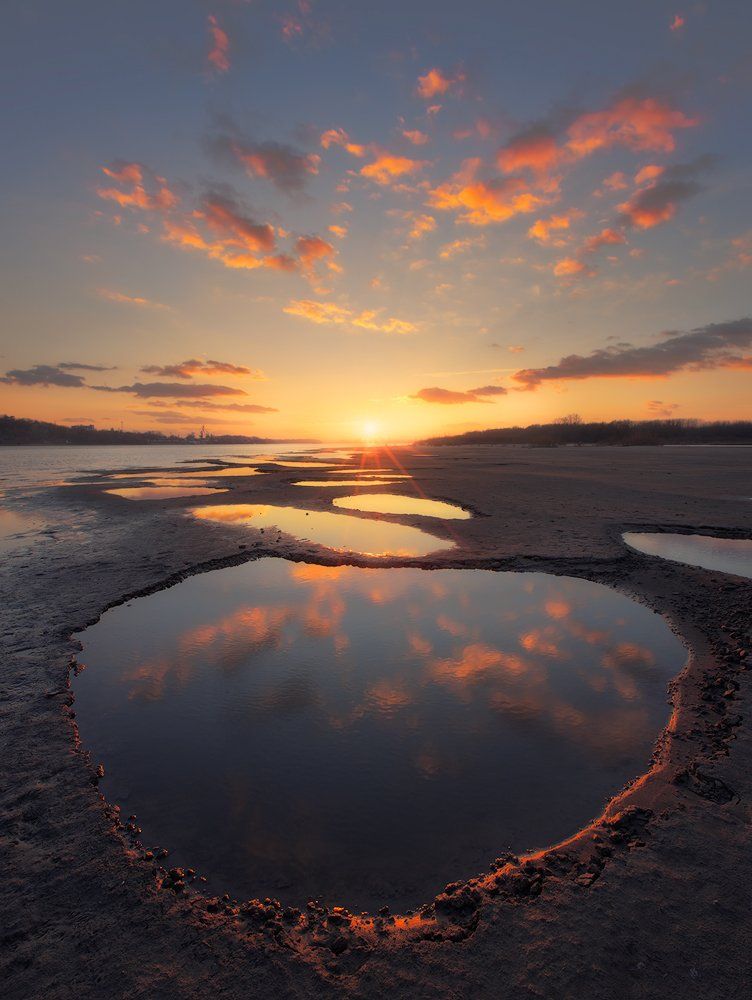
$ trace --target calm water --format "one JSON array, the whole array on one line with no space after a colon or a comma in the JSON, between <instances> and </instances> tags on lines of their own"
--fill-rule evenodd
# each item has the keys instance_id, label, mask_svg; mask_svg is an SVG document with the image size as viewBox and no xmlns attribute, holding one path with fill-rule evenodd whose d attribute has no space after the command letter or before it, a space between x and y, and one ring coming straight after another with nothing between
<instances>
[{"instance_id":1,"label":"calm water","mask_svg":"<svg viewBox=\"0 0 752 1000\"><path fill-rule=\"evenodd\" d=\"M367 512L374 512L388 514L412 514L449 519L471 519L471 513L454 504L417 497L412 497L386 493L372 493L361 495L336 498L332 501L333 505L345 509L352 509Z\"/></svg>"},{"instance_id":2,"label":"calm water","mask_svg":"<svg viewBox=\"0 0 752 1000\"><path fill-rule=\"evenodd\" d=\"M643 533L627 532L623 536L625 542L631 547L643 553L703 568L752 578L752 540L723 539L709 536L660 533Z\"/></svg>"},{"instance_id":3,"label":"calm water","mask_svg":"<svg viewBox=\"0 0 752 1000\"><path fill-rule=\"evenodd\" d=\"M46 522L42 519L28 514L6 509L0 506L0 555L10 552L27 542L45 526Z\"/></svg>"},{"instance_id":4,"label":"calm water","mask_svg":"<svg viewBox=\"0 0 752 1000\"><path fill-rule=\"evenodd\" d=\"M645 770L654 741L667 719L666 684L685 662L685 649L660 617L602 585L537 573L324 567L269 558L188 579L174 588L112 610L82 635L86 668L74 681L77 717L84 743L107 768L102 788L109 800L138 815L145 844L169 847L171 864L193 866L209 877L209 890L243 897L272 895L298 905L311 896L368 910L385 903L401 909L427 900L451 880L481 871L504 850L542 847L577 831L629 779Z\"/></svg>"},{"instance_id":5,"label":"calm water","mask_svg":"<svg viewBox=\"0 0 752 1000\"><path fill-rule=\"evenodd\" d=\"M156 500L173 499L182 497L203 496L226 492L225 490L195 484L184 486L165 485L111 489L104 492L130 500Z\"/></svg>"},{"instance_id":6,"label":"calm water","mask_svg":"<svg viewBox=\"0 0 752 1000\"><path fill-rule=\"evenodd\" d=\"M262 504L228 504L194 508L189 512L195 517L217 523L234 525L239 529L246 528L270 530L277 529L298 539L311 541L341 552L353 552L374 556L398 556L415 557L452 547L451 543L417 528L378 520L322 511L307 511L295 508Z\"/></svg>"},{"instance_id":7,"label":"calm water","mask_svg":"<svg viewBox=\"0 0 752 1000\"><path fill-rule=\"evenodd\" d=\"M293 482L293 486L314 487L320 488L325 487L360 486L390 485L395 482L397 477L383 478L370 477L351 480L347 479L341 480L305 480Z\"/></svg>"},{"instance_id":8,"label":"calm water","mask_svg":"<svg viewBox=\"0 0 752 1000\"><path fill-rule=\"evenodd\" d=\"M279 452L280 445L203 445L95 446L62 446L18 447L0 446L0 488L15 487L25 488L66 479L78 474L87 475L101 471L149 468L163 469L175 465L177 471L186 471L185 464L188 460L235 459L252 459L261 455L260 460L269 461L268 456Z\"/></svg>"}]
</instances>

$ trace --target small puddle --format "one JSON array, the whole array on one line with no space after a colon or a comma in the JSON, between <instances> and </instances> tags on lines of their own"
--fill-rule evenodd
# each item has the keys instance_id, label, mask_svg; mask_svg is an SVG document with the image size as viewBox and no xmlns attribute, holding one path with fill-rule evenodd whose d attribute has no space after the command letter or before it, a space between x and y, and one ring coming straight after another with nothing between
<instances>
[{"instance_id":1,"label":"small puddle","mask_svg":"<svg viewBox=\"0 0 752 1000\"><path fill-rule=\"evenodd\" d=\"M394 471L385 468L379 471L364 471L357 467L342 466L332 470L326 473L330 475L350 475L358 477L358 481L367 481L375 478L378 479L400 480L413 478L411 475Z\"/></svg>"},{"instance_id":2,"label":"small puddle","mask_svg":"<svg viewBox=\"0 0 752 1000\"><path fill-rule=\"evenodd\" d=\"M107 490L103 492L130 500L157 500L210 495L228 491L217 488L205 487L194 485L183 487L159 486L149 486Z\"/></svg>"},{"instance_id":3,"label":"small puddle","mask_svg":"<svg viewBox=\"0 0 752 1000\"><path fill-rule=\"evenodd\" d=\"M445 502L386 493L374 493L336 498L332 502L334 506L366 512L389 514L412 514L447 519L468 519L472 517L471 513L455 505Z\"/></svg>"},{"instance_id":4,"label":"small puddle","mask_svg":"<svg viewBox=\"0 0 752 1000\"><path fill-rule=\"evenodd\" d=\"M202 487L211 487L210 483L203 479L194 479L181 476L175 478L163 477L151 477L143 484L146 486L189 488L192 490ZM217 487L212 488L217 490Z\"/></svg>"},{"instance_id":5,"label":"small puddle","mask_svg":"<svg viewBox=\"0 0 752 1000\"><path fill-rule=\"evenodd\" d=\"M277 460L268 463L279 467L300 468L310 468L319 469L323 471L336 467L335 463L328 463L309 461L303 461L291 460L289 461Z\"/></svg>"},{"instance_id":6,"label":"small puddle","mask_svg":"<svg viewBox=\"0 0 752 1000\"><path fill-rule=\"evenodd\" d=\"M416 528L376 520L326 512L301 510L297 508L255 504L230 504L193 508L190 512L200 519L254 529L277 529L298 539L310 541L341 552L352 552L374 556L394 556L417 557L451 547L451 543Z\"/></svg>"},{"instance_id":7,"label":"small puddle","mask_svg":"<svg viewBox=\"0 0 752 1000\"><path fill-rule=\"evenodd\" d=\"M294 486L317 487L337 487L390 485L395 482L395 479L374 479L346 480L304 480L293 483Z\"/></svg>"},{"instance_id":8,"label":"small puddle","mask_svg":"<svg viewBox=\"0 0 752 1000\"><path fill-rule=\"evenodd\" d=\"M716 538L711 536L664 533L648 533L626 532L622 536L626 544L642 553L711 570L752 578L752 540Z\"/></svg>"},{"instance_id":9,"label":"small puddle","mask_svg":"<svg viewBox=\"0 0 752 1000\"><path fill-rule=\"evenodd\" d=\"M196 478L209 477L213 479L217 478L246 477L260 475L264 474L254 467L226 467L224 468L205 470L199 470L180 474L188 478Z\"/></svg>"},{"instance_id":10,"label":"small puddle","mask_svg":"<svg viewBox=\"0 0 752 1000\"><path fill-rule=\"evenodd\" d=\"M312 898L370 911L386 903L398 911L428 900L448 882L484 871L505 850L523 851L548 845L576 832L630 779L646 770L655 739L668 719L666 684L683 666L687 652L660 616L603 585L539 573L336 567L264 559L192 577L169 589L109 610L82 635L84 671L73 679L77 720L84 745L106 769L101 788L108 800L137 815L144 845L167 847L170 865L191 866L208 877L211 894L228 892L240 898L272 896L297 906Z\"/></svg>"}]
</instances>

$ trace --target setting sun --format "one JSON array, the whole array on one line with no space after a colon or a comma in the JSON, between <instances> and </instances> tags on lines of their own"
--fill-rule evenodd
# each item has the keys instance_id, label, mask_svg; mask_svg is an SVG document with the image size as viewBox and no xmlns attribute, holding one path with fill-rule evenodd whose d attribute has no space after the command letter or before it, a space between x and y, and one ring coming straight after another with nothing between
<instances>
[{"instance_id":1,"label":"setting sun","mask_svg":"<svg viewBox=\"0 0 752 1000\"><path fill-rule=\"evenodd\" d=\"M381 429L380 425L378 421L369 419L363 422L361 430L361 439L367 443L373 442L380 437Z\"/></svg>"}]
</instances>

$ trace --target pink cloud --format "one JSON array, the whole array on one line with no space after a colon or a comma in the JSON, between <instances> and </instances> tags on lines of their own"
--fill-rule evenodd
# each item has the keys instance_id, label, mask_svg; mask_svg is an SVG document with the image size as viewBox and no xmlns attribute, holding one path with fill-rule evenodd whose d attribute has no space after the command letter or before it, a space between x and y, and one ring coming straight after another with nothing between
<instances>
[{"instance_id":1,"label":"pink cloud","mask_svg":"<svg viewBox=\"0 0 752 1000\"><path fill-rule=\"evenodd\" d=\"M229 48L229 38L226 32L221 28L215 15L208 15L208 27L210 39L210 47L207 58L210 65L216 72L225 73L230 69Z\"/></svg>"}]
</instances>

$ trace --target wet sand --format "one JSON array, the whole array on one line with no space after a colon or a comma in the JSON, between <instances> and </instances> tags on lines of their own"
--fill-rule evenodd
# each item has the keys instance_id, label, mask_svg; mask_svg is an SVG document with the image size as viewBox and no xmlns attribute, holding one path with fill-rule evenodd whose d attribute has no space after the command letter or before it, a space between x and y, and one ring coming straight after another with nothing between
<instances>
[{"instance_id":1,"label":"wet sand","mask_svg":"<svg viewBox=\"0 0 752 1000\"><path fill-rule=\"evenodd\" d=\"M399 455L427 498L458 503L478 516L458 523L389 514L395 522L425 528L456 546L420 559L343 558L314 546L190 519L182 514L195 500L127 501L86 485L52 491L45 503L74 517L72 526L6 556L0 568L0 608L4 646L0 709L3 773L0 795L0 957L4 997L273 997L538 998L737 997L745 995L752 973L752 867L749 862L752 790L752 586L747 580L668 562L629 550L620 539L624 530L661 530L752 538L751 452L744 448L575 449L527 450L481 447L433 449ZM98 792L96 767L78 743L69 673L78 649L74 633L94 621L107 607L212 567L235 564L264 554L317 562L529 569L580 577L611 585L662 613L692 651L686 668L670 687L673 715L642 775L570 841L530 858L501 857L492 870L452 886L411 915L358 917L310 906L303 914L269 903L213 898L140 846L138 824L108 807ZM332 488L291 490L295 469L282 469L235 484L211 503L293 503L330 510ZM415 485L404 480L389 489L411 497ZM86 525L84 541L75 519Z\"/></svg>"}]
</instances>

